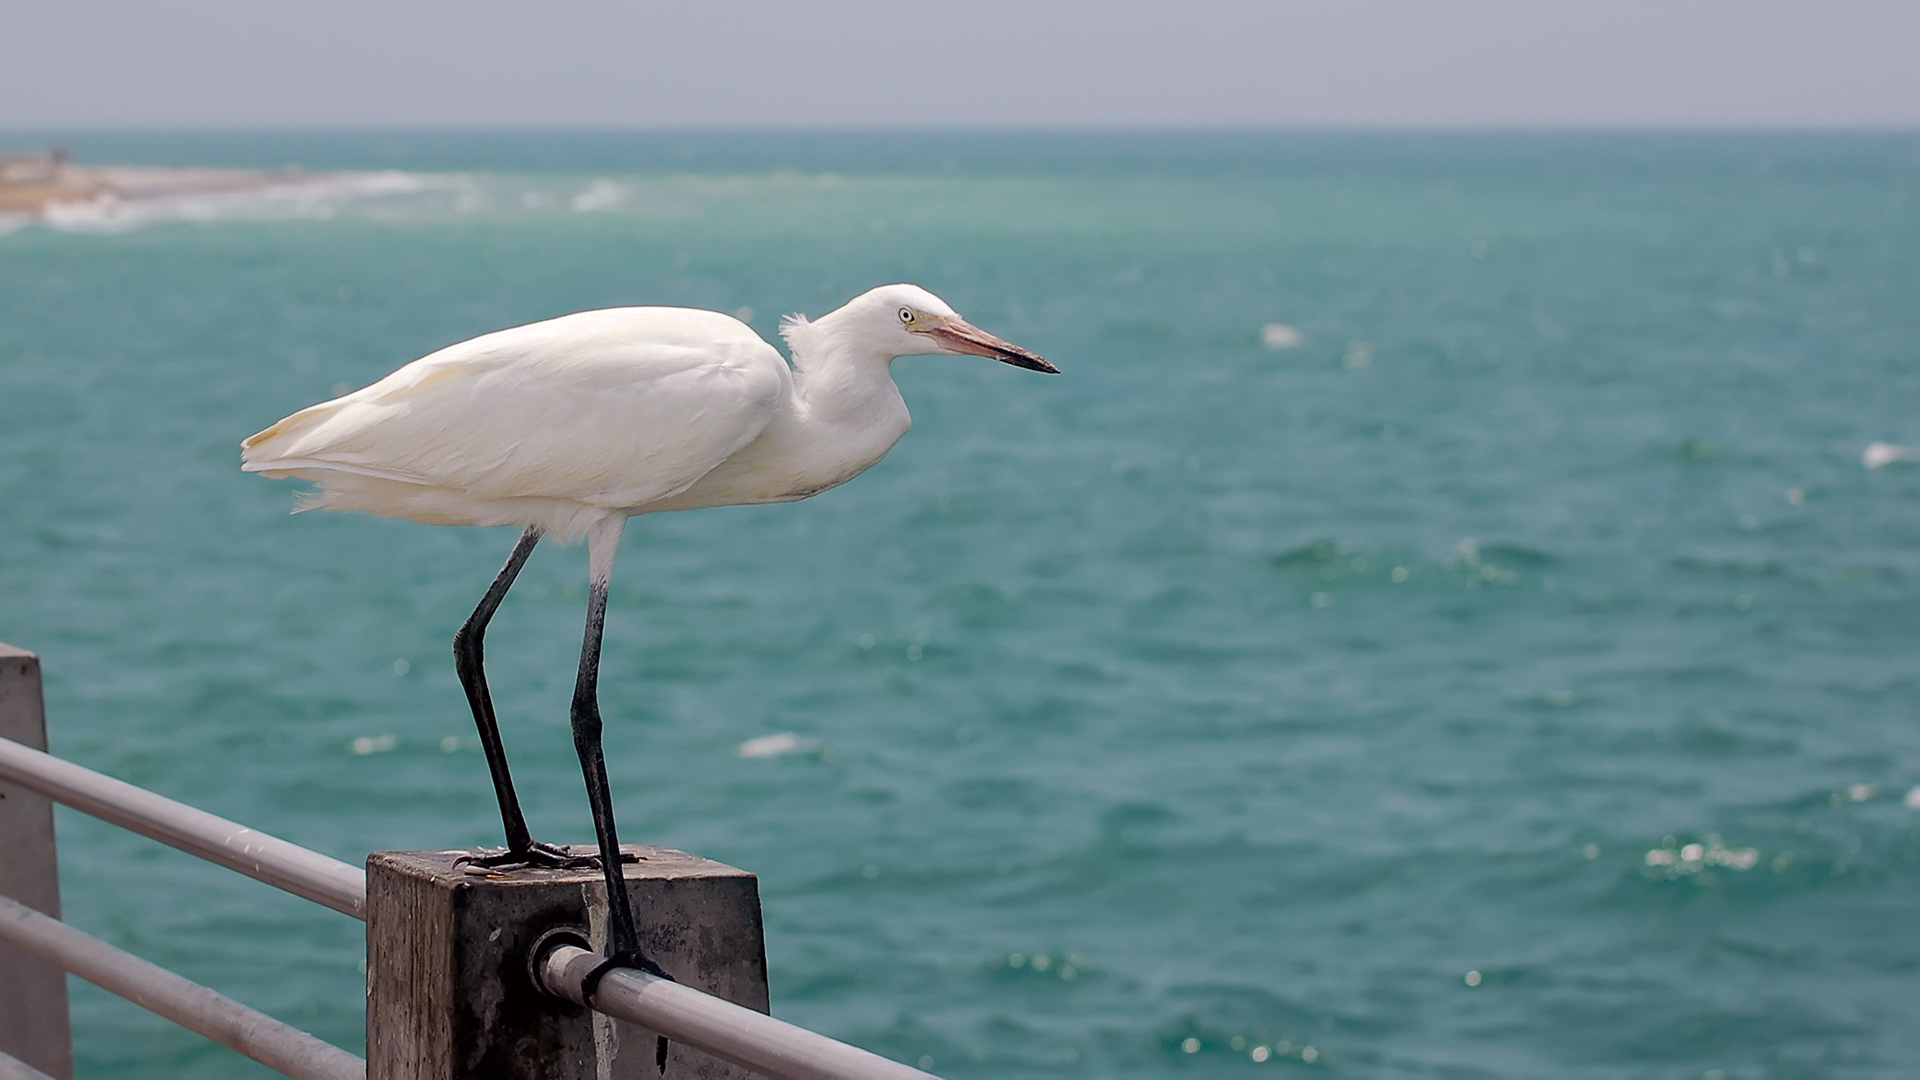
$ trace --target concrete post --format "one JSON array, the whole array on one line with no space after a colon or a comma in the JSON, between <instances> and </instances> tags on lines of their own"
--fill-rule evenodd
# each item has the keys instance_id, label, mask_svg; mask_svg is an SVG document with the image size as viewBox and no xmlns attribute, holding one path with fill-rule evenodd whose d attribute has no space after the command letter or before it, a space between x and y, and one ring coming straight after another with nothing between
<instances>
[{"instance_id":1,"label":"concrete post","mask_svg":"<svg viewBox=\"0 0 1920 1080\"><path fill-rule=\"evenodd\" d=\"M654 1034L545 996L534 984L529 969L534 942L549 930L573 928L601 951L606 941L604 882L598 871L517 870L499 875L456 864L461 852L376 852L368 859L368 1080L658 1080ZM670 849L627 845L642 861L626 866L626 880L647 954L678 982L765 1014L770 1006L757 878L743 871ZM748 1080L754 1073L675 1043L668 1056L666 1080Z\"/></svg>"},{"instance_id":2,"label":"concrete post","mask_svg":"<svg viewBox=\"0 0 1920 1080\"><path fill-rule=\"evenodd\" d=\"M0 943L0 1050L57 1080L73 1080L73 1065L65 972L8 944ZM47 797L0 782L0 893L56 919L60 912L52 803ZM37 655L0 642L0 736L42 751L47 748L40 662Z\"/></svg>"}]
</instances>

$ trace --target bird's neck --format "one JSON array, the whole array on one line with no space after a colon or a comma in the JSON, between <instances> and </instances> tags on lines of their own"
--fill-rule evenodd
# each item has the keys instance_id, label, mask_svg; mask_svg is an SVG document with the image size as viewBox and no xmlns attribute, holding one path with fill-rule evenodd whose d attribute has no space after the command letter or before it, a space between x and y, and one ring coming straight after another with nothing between
<instances>
[{"instance_id":1,"label":"bird's neck","mask_svg":"<svg viewBox=\"0 0 1920 1080\"><path fill-rule=\"evenodd\" d=\"M878 407L889 408L900 398L891 377L891 362L895 357L887 350L861 341L846 322L836 318L837 312L811 322L791 323L784 331L793 355L796 400L817 420L833 423L856 419Z\"/></svg>"}]
</instances>

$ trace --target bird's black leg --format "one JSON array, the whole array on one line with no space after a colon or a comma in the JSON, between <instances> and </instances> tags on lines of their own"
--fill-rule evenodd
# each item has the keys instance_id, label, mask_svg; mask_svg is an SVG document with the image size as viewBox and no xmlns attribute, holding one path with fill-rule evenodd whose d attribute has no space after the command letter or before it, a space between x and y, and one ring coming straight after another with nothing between
<instances>
[{"instance_id":1,"label":"bird's black leg","mask_svg":"<svg viewBox=\"0 0 1920 1080\"><path fill-rule=\"evenodd\" d=\"M577 681L571 707L571 723L596 830L609 905L607 961L588 975L581 989L589 999L603 974L616 967L636 968L659 977L672 979L641 950L623 869L602 745L602 722L597 701L597 680L608 592L608 571L625 522L621 520L611 523L610 538L597 530L591 536L593 572L590 581L588 614ZM668 1040L661 1035L656 1041L656 1067L663 1076L667 1065Z\"/></svg>"},{"instance_id":2,"label":"bird's black leg","mask_svg":"<svg viewBox=\"0 0 1920 1080\"><path fill-rule=\"evenodd\" d=\"M487 626L543 534L532 526L522 533L511 555L466 623L457 631L453 646L457 672L467 696L491 774L508 843L505 852L487 853L465 860L480 866L528 865L577 866L597 864L597 858L572 856L566 849L533 841L514 790L484 670L484 636Z\"/></svg>"},{"instance_id":3,"label":"bird's black leg","mask_svg":"<svg viewBox=\"0 0 1920 1080\"><path fill-rule=\"evenodd\" d=\"M597 702L597 680L608 588L606 580L597 578L590 583L588 615L578 677L571 707L571 721L576 750L581 764L608 888L609 916L609 958L624 965L657 970L642 954L620 863L619 847L602 744L602 721Z\"/></svg>"}]
</instances>

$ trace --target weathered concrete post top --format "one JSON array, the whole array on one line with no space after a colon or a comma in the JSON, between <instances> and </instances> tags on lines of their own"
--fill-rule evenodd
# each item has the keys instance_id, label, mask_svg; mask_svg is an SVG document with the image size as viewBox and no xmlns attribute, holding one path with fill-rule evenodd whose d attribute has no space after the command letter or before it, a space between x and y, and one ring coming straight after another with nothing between
<instances>
[{"instance_id":1,"label":"weathered concrete post top","mask_svg":"<svg viewBox=\"0 0 1920 1080\"><path fill-rule=\"evenodd\" d=\"M368 1079L387 1080L657 1080L656 1035L548 996L533 982L532 953L542 937L569 930L602 951L608 935L604 878L598 870L519 869L501 873L462 863L463 852L378 852L368 859ZM671 849L627 845L639 859L624 869L645 952L677 982L763 1013L769 1008L762 919L756 878L747 872ZM667 1080L747 1080L749 1071L676 1043L668 1046Z\"/></svg>"}]
</instances>

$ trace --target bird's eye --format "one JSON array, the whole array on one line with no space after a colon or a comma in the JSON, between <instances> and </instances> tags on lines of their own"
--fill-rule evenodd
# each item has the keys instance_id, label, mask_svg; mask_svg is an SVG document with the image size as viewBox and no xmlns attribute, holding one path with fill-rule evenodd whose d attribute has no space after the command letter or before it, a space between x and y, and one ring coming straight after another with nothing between
<instances>
[{"instance_id":1,"label":"bird's eye","mask_svg":"<svg viewBox=\"0 0 1920 1080\"><path fill-rule=\"evenodd\" d=\"M914 312L909 308L903 307L898 311L898 315L903 324L911 324L915 317Z\"/></svg>"}]
</instances>

